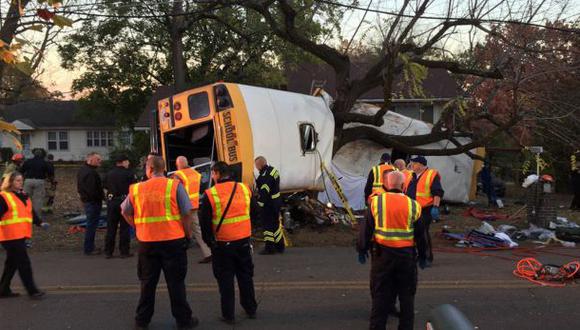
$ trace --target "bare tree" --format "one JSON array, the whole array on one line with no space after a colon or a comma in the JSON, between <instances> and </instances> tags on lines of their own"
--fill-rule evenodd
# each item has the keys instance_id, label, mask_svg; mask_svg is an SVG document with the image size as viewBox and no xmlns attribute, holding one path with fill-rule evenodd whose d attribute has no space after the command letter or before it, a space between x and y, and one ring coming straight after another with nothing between
<instances>
[{"instance_id":1,"label":"bare tree","mask_svg":"<svg viewBox=\"0 0 580 330\"><path fill-rule=\"evenodd\" d=\"M259 13L268 24L273 33L282 39L314 55L332 67L336 75L337 93L332 109L336 124L335 131L336 137L335 152L346 143L359 139L368 139L388 147L393 147L410 154L439 155L450 155L469 152L473 148L484 145L522 120L522 112L514 111L510 116L499 119L484 111L469 113L458 122L449 120L456 108L450 105L429 134L414 136L401 136L386 134L373 127L382 125L384 116L391 106L395 78L412 64L420 67L445 69L454 74L479 77L481 81L503 78L502 69L510 61L510 57L498 57L489 65L483 66L476 63L466 63L446 54L445 43L451 37L466 29L481 34L500 33L492 27L506 22L526 24L533 24L540 10L546 7L546 2L505 0L492 1L488 0L463 2L448 0L444 11L440 10L443 1L425 0L401 0L398 11L392 12L376 9L372 11L389 16L384 28L379 47L379 56L361 78L352 78L352 58L339 47L334 47L321 40L310 38L301 31L301 25L304 20L303 13L313 2L327 5L371 11L370 5L365 8L356 8L351 1L332 1L246 0L242 1L218 0L223 5L243 7ZM362 95L378 86L382 86L385 102L381 109L372 115L356 113L351 111L355 103ZM486 121L494 127L466 144L459 143L455 136L466 134L458 131L480 121ZM453 147L441 150L425 149L418 146L447 139ZM439 16L427 12L436 1L438 5ZM367 124L359 125L344 127L349 123Z\"/></svg>"}]
</instances>

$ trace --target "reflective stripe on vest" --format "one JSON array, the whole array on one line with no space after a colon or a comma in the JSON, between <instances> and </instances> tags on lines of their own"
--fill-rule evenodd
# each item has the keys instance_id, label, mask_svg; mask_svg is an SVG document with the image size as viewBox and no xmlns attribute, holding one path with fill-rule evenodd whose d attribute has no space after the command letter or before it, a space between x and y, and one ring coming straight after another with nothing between
<instances>
[{"instance_id":1,"label":"reflective stripe on vest","mask_svg":"<svg viewBox=\"0 0 580 330\"><path fill-rule=\"evenodd\" d=\"M5 201L8 208L0 220L0 241L5 241L26 238L31 238L32 234L32 224L33 220L32 213L32 203L29 199L26 204L19 199L13 192L0 192L0 194Z\"/></svg>"},{"instance_id":2,"label":"reflective stripe on vest","mask_svg":"<svg viewBox=\"0 0 580 330\"><path fill-rule=\"evenodd\" d=\"M134 220L136 231L136 235L139 241L147 242L164 241L177 239L185 237L185 234L181 220L180 210L177 203L177 193L178 181L161 177L156 177L144 182L133 184L130 188L130 200L134 209Z\"/></svg>"},{"instance_id":3,"label":"reflective stripe on vest","mask_svg":"<svg viewBox=\"0 0 580 330\"><path fill-rule=\"evenodd\" d=\"M416 190L416 199L422 207L425 207L433 204L433 197L431 193L431 187L434 180L438 173L435 169L426 169L421 175L418 180Z\"/></svg>"},{"instance_id":4,"label":"reflective stripe on vest","mask_svg":"<svg viewBox=\"0 0 580 330\"><path fill-rule=\"evenodd\" d=\"M373 176L373 187L372 192L375 193L379 193L384 192L383 185L383 176L384 172L389 171L394 171L395 169L396 168L392 165L388 164L383 164L375 166L372 168Z\"/></svg>"},{"instance_id":5,"label":"reflective stripe on vest","mask_svg":"<svg viewBox=\"0 0 580 330\"><path fill-rule=\"evenodd\" d=\"M375 196L371 200L371 211L375 224L374 238L377 243L384 246L397 248L414 246L413 223L419 218L421 211L420 205L415 201L400 193L387 193Z\"/></svg>"},{"instance_id":6,"label":"reflective stripe on vest","mask_svg":"<svg viewBox=\"0 0 580 330\"><path fill-rule=\"evenodd\" d=\"M216 241L233 241L250 237L251 233L250 208L251 194L250 190L244 183L236 183L231 181L217 184L205 192L212 207L212 221L214 233L218 225L229 200L235 184L239 185L238 186L227 213L225 216L219 231L216 235Z\"/></svg>"},{"instance_id":7,"label":"reflective stripe on vest","mask_svg":"<svg viewBox=\"0 0 580 330\"><path fill-rule=\"evenodd\" d=\"M182 182L192 204L193 209L197 210L199 207L199 193L201 182L201 174L192 168L182 169L174 173Z\"/></svg>"}]
</instances>

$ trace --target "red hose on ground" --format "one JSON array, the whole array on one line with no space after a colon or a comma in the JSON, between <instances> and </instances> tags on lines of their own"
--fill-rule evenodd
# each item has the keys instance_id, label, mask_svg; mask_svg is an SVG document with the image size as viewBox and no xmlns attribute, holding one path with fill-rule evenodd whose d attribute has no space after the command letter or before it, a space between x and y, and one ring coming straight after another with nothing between
<instances>
[{"instance_id":1,"label":"red hose on ground","mask_svg":"<svg viewBox=\"0 0 580 330\"><path fill-rule=\"evenodd\" d=\"M580 261L572 261L560 267L556 270L554 266L542 265L539 261L534 258L524 258L517 263L516 268L512 273L516 276L525 279L531 282L542 286L557 287L564 287L566 283L572 281L579 272L580 270Z\"/></svg>"}]
</instances>

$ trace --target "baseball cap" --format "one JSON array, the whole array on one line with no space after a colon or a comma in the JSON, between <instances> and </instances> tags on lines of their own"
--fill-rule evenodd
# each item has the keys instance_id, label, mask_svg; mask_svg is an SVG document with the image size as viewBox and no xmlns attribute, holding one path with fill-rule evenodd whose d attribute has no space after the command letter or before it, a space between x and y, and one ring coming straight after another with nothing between
<instances>
[{"instance_id":1,"label":"baseball cap","mask_svg":"<svg viewBox=\"0 0 580 330\"><path fill-rule=\"evenodd\" d=\"M126 160L129 160L128 156L125 154L119 154L114 157L114 161L117 162L122 162Z\"/></svg>"},{"instance_id":2,"label":"baseball cap","mask_svg":"<svg viewBox=\"0 0 580 330\"><path fill-rule=\"evenodd\" d=\"M391 160L391 155L388 153L383 153L381 157L381 161L384 162L390 162Z\"/></svg>"},{"instance_id":3,"label":"baseball cap","mask_svg":"<svg viewBox=\"0 0 580 330\"><path fill-rule=\"evenodd\" d=\"M425 166L427 165L427 161L425 157L423 156L417 156L415 157L410 159L410 162L414 162L419 163Z\"/></svg>"}]
</instances>

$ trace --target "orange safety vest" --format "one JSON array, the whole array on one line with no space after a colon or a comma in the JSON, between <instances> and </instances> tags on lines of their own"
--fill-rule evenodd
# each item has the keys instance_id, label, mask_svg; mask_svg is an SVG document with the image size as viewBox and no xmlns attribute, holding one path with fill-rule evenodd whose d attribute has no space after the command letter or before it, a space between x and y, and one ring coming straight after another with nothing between
<instances>
[{"instance_id":1,"label":"orange safety vest","mask_svg":"<svg viewBox=\"0 0 580 330\"><path fill-rule=\"evenodd\" d=\"M433 197L431 193L431 187L434 180L438 174L437 170L428 168L422 173L418 179L416 190L416 201L423 207L429 206L433 204Z\"/></svg>"},{"instance_id":2,"label":"orange safety vest","mask_svg":"<svg viewBox=\"0 0 580 330\"><path fill-rule=\"evenodd\" d=\"M184 186L192 204L193 209L196 210L199 208L199 194L201 182L201 174L193 168L186 168L186 169L175 171L174 175L178 177Z\"/></svg>"},{"instance_id":3,"label":"orange safety vest","mask_svg":"<svg viewBox=\"0 0 580 330\"><path fill-rule=\"evenodd\" d=\"M384 187L379 188L373 189L373 192L370 194L368 198L367 202L369 205L372 198L372 197L380 195L386 192L384 189Z\"/></svg>"},{"instance_id":4,"label":"orange safety vest","mask_svg":"<svg viewBox=\"0 0 580 330\"><path fill-rule=\"evenodd\" d=\"M134 184L130 186L130 200L134 210L134 219L136 235L139 241L146 242L153 242L166 241L184 238L185 234L179 207L177 203L177 189L179 181L162 177L155 177L143 182Z\"/></svg>"},{"instance_id":5,"label":"orange safety vest","mask_svg":"<svg viewBox=\"0 0 580 330\"><path fill-rule=\"evenodd\" d=\"M375 222L374 241L383 246L395 248L414 247L414 222L418 220L421 214L421 208L419 203L401 193L396 193L387 192L373 197L370 204L371 213Z\"/></svg>"},{"instance_id":6,"label":"orange safety vest","mask_svg":"<svg viewBox=\"0 0 580 330\"><path fill-rule=\"evenodd\" d=\"M219 231L216 235L216 240L225 242L234 241L250 237L251 233L250 207L251 193L250 189L244 183L237 183L233 181L218 183L211 188L206 190L206 194L212 207L212 226L214 233L222 217L223 211L226 207L234 187L234 185L238 185L230 206L223 220Z\"/></svg>"},{"instance_id":7,"label":"orange safety vest","mask_svg":"<svg viewBox=\"0 0 580 330\"><path fill-rule=\"evenodd\" d=\"M387 164L379 164L381 165L377 165L372 168L373 178L373 187L372 192L375 193L379 193L384 192L383 187L383 176L384 172L386 172L395 171L396 169L393 165Z\"/></svg>"},{"instance_id":8,"label":"orange safety vest","mask_svg":"<svg viewBox=\"0 0 580 330\"><path fill-rule=\"evenodd\" d=\"M32 203L29 199L26 204L20 200L20 198L11 192L0 192L0 194L5 201L8 208L1 218L0 221L0 241L6 241L32 237L32 224L33 220Z\"/></svg>"}]
</instances>

